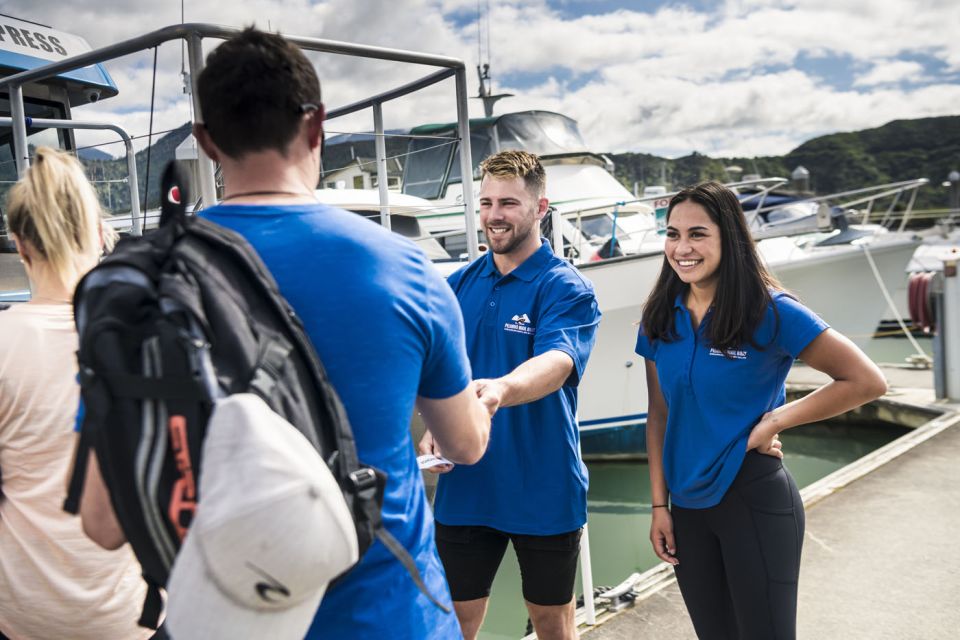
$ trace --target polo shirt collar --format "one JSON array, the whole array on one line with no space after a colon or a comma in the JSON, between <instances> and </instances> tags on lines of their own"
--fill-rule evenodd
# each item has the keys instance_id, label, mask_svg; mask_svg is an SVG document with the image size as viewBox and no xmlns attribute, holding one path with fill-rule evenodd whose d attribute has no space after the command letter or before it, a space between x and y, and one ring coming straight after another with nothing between
<instances>
[{"instance_id":1,"label":"polo shirt collar","mask_svg":"<svg viewBox=\"0 0 960 640\"><path fill-rule=\"evenodd\" d=\"M541 237L542 245L538 250L512 271L508 275L527 282L535 280L549 262L553 254L552 247L546 238ZM484 262L479 275L487 277L502 277L494 262L493 251L488 251L487 255L483 258Z\"/></svg>"}]
</instances>

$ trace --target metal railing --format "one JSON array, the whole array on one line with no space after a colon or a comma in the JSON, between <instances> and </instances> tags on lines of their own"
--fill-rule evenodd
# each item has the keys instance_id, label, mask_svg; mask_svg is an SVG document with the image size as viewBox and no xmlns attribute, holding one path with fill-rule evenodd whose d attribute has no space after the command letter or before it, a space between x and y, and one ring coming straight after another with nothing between
<instances>
[{"instance_id":1,"label":"metal railing","mask_svg":"<svg viewBox=\"0 0 960 640\"><path fill-rule=\"evenodd\" d=\"M124 129L116 125L105 123L55 119L27 118L23 123L24 127L40 127L66 129L101 130L110 130L118 133L123 140L129 176L128 180L131 196L131 235L141 235L143 228L141 217L136 160L131 137ZM0 126L13 126L13 117L0 117Z\"/></svg>"},{"instance_id":2,"label":"metal railing","mask_svg":"<svg viewBox=\"0 0 960 640\"><path fill-rule=\"evenodd\" d=\"M176 40L185 40L188 50L187 60L193 89L191 94L195 122L203 122L196 84L204 64L203 43L204 38L227 39L240 33L240 29L209 24L188 23L165 27L137 37L0 79L0 88L6 88L10 95L14 149L18 175L22 176L29 166L23 86L91 65L105 62ZM437 67L442 69L413 82L379 94L365 100L330 111L328 117L333 118L368 108L373 108L375 133L380 142L377 146L379 184L386 186L386 160L382 142L383 136L382 107L384 103L437 83L452 76L455 80L461 174L472 174L465 63L461 60L451 57L308 37L284 35L285 39L305 50ZM479 256L476 227L472 181L464 181L463 201L467 230L474 232L467 235L469 255L473 258ZM214 164L201 150L198 154L200 193L203 203L216 203ZM382 188L380 193L384 219L389 215L386 189Z\"/></svg>"}]
</instances>

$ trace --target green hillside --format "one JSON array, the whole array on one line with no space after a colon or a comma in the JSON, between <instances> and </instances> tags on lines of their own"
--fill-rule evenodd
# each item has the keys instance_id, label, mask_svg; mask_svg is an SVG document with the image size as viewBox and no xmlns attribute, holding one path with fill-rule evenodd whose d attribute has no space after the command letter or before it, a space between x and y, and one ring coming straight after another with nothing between
<instances>
[{"instance_id":1,"label":"green hillside","mask_svg":"<svg viewBox=\"0 0 960 640\"><path fill-rule=\"evenodd\" d=\"M142 210L159 207L159 182L162 171L168 161L174 158L176 147L186 138L190 131L190 122L157 138L150 149L150 168L148 198L144 201L144 182L147 178L147 148L136 153L140 205ZM86 168L88 177L93 181L105 208L115 213L128 213L130 209L130 197L129 184L125 182L107 182L112 181L125 180L128 176L126 158L102 159L84 158L81 153L81 161Z\"/></svg>"},{"instance_id":2,"label":"green hillside","mask_svg":"<svg viewBox=\"0 0 960 640\"><path fill-rule=\"evenodd\" d=\"M712 158L696 153L680 158L670 159L639 153L609 154L616 165L616 176L630 189L637 183L640 189L647 185L665 184L669 188L682 186L709 179L729 180L725 167L735 165L742 167L746 174L757 173L765 177L777 176L786 177L800 164L811 172L811 188L821 195L885 183L927 177L931 184L919 190L916 208L941 208L947 205L947 192L940 185L951 170L960 170L960 116L943 117L893 121L881 127L854 132L830 134L809 140L784 156L748 158Z\"/></svg>"}]
</instances>

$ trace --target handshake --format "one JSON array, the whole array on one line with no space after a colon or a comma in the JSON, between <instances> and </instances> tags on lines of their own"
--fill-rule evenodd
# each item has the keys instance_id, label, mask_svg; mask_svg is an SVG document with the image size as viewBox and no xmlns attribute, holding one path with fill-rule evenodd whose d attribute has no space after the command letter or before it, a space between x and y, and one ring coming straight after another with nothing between
<instances>
[{"instance_id":1,"label":"handshake","mask_svg":"<svg viewBox=\"0 0 960 640\"><path fill-rule=\"evenodd\" d=\"M444 458L438 446L429 430L427 430L418 445L419 454L418 461L419 468L435 474L450 472L455 464ZM506 385L498 379L477 379L472 382L475 391L480 402L489 413L491 419L500 407L503 400Z\"/></svg>"}]
</instances>

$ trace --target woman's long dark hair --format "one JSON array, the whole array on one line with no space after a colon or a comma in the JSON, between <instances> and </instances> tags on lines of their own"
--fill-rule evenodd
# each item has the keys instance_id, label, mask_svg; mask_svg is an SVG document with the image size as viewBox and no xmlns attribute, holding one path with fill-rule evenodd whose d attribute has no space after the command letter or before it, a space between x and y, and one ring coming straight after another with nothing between
<instances>
[{"instance_id":1,"label":"woman's long dark hair","mask_svg":"<svg viewBox=\"0 0 960 640\"><path fill-rule=\"evenodd\" d=\"M713 312L705 331L711 346L724 352L740 349L747 344L760 348L753 340L754 333L761 322L771 301L771 289L782 290L782 285L768 271L760 259L748 227L739 201L734 193L720 183L709 181L682 190L671 199L667 214L667 222L676 205L688 201L701 205L720 230L721 257L718 269L717 289L713 302ZM678 338L674 323L674 304L678 295L686 293L689 287L677 275L665 256L658 279L644 306L642 322L644 332L650 340L672 341Z\"/></svg>"}]
</instances>

